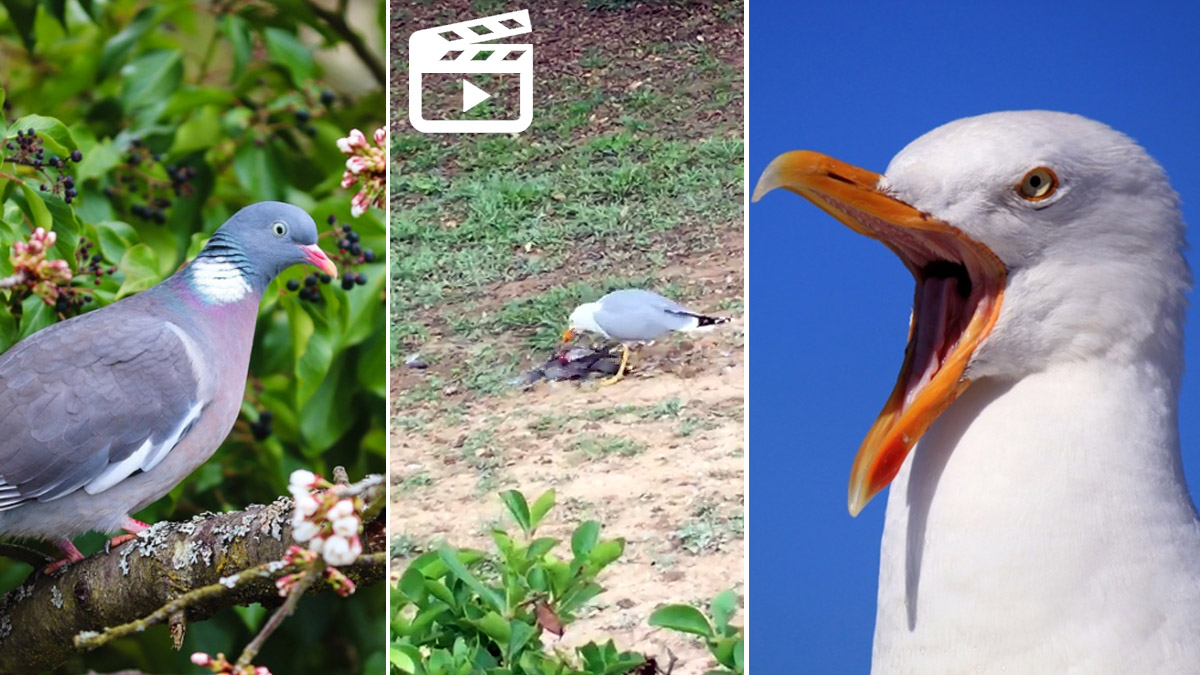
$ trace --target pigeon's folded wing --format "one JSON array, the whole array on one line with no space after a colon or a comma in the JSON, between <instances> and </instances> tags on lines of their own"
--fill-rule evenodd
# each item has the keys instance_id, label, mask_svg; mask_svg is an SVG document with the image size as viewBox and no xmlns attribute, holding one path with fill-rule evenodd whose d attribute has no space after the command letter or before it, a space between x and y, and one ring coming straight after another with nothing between
<instances>
[{"instance_id":1,"label":"pigeon's folded wing","mask_svg":"<svg viewBox=\"0 0 1200 675\"><path fill-rule=\"evenodd\" d=\"M137 472L150 470L166 457L199 417L211 397L196 345L177 324L137 312L107 312L87 314L40 331L0 356L0 511L30 500L49 501L81 489L91 494L101 493Z\"/></svg>"}]
</instances>

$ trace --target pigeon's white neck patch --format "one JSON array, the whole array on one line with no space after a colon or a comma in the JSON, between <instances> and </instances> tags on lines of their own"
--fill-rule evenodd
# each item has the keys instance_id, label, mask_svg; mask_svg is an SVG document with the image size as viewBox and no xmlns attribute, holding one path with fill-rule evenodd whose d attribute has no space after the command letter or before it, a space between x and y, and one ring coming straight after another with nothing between
<instances>
[{"instance_id":1,"label":"pigeon's white neck patch","mask_svg":"<svg viewBox=\"0 0 1200 675\"><path fill-rule=\"evenodd\" d=\"M244 274L236 265L224 258L216 257L201 257L191 263L193 284L204 300L210 304L224 304L240 301L251 293L251 287Z\"/></svg>"}]
</instances>

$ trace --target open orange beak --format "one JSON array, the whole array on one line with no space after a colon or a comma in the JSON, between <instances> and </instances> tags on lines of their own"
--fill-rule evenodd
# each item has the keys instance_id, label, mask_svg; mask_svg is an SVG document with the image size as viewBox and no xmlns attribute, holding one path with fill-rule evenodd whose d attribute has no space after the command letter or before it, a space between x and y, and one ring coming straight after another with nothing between
<instances>
[{"instance_id":1,"label":"open orange beak","mask_svg":"<svg viewBox=\"0 0 1200 675\"><path fill-rule=\"evenodd\" d=\"M754 201L779 186L801 195L858 233L880 241L898 255L916 279L915 299L905 359L894 389L863 442L853 464L848 493L849 512L856 516L875 495L894 479L908 453L932 423L969 385L965 370L973 354L993 328L1000 311L1007 273L1003 263L991 250L948 223L936 219L880 191L880 175L814 152L792 151L775 158L761 176L753 196Z\"/></svg>"}]
</instances>

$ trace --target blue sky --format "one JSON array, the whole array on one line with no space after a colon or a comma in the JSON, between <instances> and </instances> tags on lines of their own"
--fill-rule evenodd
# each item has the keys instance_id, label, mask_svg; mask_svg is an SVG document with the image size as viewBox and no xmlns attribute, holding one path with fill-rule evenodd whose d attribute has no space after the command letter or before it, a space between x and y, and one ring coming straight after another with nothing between
<instances>
[{"instance_id":1,"label":"blue sky","mask_svg":"<svg viewBox=\"0 0 1200 675\"><path fill-rule=\"evenodd\" d=\"M790 149L812 149L881 173L900 148L923 133L953 119L992 111L1036 108L1075 112L1104 122L1136 138L1166 169L1182 198L1193 245L1200 243L1200 14L1195 3L1173 3L1182 10L1154 9L1155 3L1091 3L1087 12L1061 3L997 3L983 11L972 3L947 3L906 10L917 3L796 3L750 2L749 187L773 157ZM854 453L891 389L902 360L912 299L912 277L883 245L855 234L798 196L780 190L750 207L749 284L753 326L750 353L750 488L751 662L756 673L867 673L870 663L880 538L886 494L878 496L856 520L846 511L846 488ZM1184 462L1193 494L1200 495L1200 320L1200 304L1193 295L1186 352L1190 366L1182 399ZM1200 256L1194 248L1188 256L1194 271L1200 272Z\"/></svg>"}]
</instances>

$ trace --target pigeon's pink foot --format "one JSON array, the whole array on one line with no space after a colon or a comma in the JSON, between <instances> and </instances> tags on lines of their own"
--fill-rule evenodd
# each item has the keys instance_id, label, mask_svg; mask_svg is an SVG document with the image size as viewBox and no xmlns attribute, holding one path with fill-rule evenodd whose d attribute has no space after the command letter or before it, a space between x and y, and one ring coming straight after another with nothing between
<instances>
[{"instance_id":1,"label":"pigeon's pink foot","mask_svg":"<svg viewBox=\"0 0 1200 675\"><path fill-rule=\"evenodd\" d=\"M55 541L55 545L64 553L64 558L49 564L43 569L46 574L52 574L56 572L65 565L83 560L84 557L73 544L70 539L63 538Z\"/></svg>"},{"instance_id":2,"label":"pigeon's pink foot","mask_svg":"<svg viewBox=\"0 0 1200 675\"><path fill-rule=\"evenodd\" d=\"M137 534L149 528L149 524L127 517L121 527L128 533L115 536L108 541L106 545L106 550L137 538Z\"/></svg>"}]
</instances>

